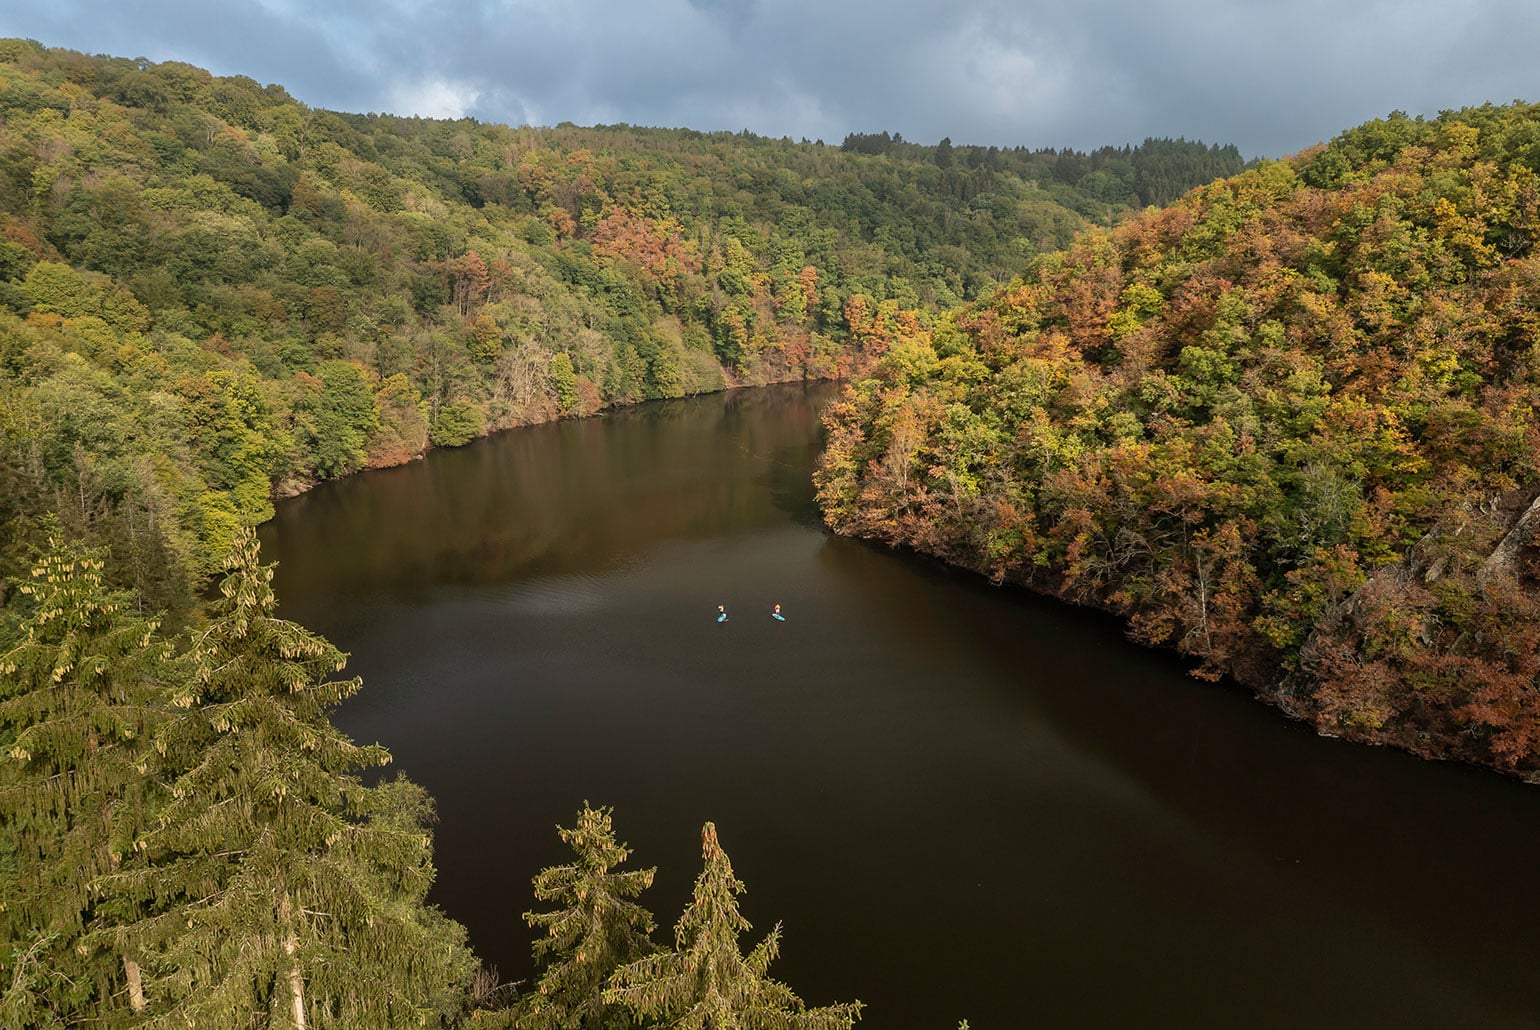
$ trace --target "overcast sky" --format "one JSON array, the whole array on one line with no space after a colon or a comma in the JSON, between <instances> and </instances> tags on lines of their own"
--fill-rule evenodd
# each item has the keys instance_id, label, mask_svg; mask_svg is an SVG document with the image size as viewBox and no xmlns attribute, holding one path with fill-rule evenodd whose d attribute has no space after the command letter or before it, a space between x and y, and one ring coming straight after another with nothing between
<instances>
[{"instance_id":1,"label":"overcast sky","mask_svg":"<svg viewBox=\"0 0 1540 1030\"><path fill-rule=\"evenodd\" d=\"M1164 136L1237 144L1246 157L1284 156L1393 109L1423 115L1489 101L1540 100L1540 2L1531 0L788 0L18 0L0 11L0 33L85 52L188 62L221 74L279 83L311 107L541 125L611 123L736 130L838 143L849 131L896 131L912 141L1088 148Z\"/></svg>"}]
</instances>

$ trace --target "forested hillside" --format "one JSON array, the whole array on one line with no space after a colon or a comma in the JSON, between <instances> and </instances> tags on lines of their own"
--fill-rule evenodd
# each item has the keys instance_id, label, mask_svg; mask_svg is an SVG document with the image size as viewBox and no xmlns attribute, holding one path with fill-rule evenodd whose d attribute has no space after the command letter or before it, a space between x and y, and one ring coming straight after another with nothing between
<instances>
[{"instance_id":1,"label":"forested hillside","mask_svg":"<svg viewBox=\"0 0 1540 1030\"><path fill-rule=\"evenodd\" d=\"M83 55L14 39L0 43L0 518L6 530L0 581L25 569L17 544L36 540L35 516L54 508L72 531L111 548L110 576L176 617L190 605L190 583L212 570L239 527L267 519L272 499L363 468L392 465L495 429L743 383L844 375L861 360L860 331L905 309L928 316L1010 278L1036 253L1063 245L1089 220L1112 221L1138 199L1136 167L1193 185L1240 166L1235 150L1167 140L1104 154L1096 172L1085 155L905 145L890 154L751 136L611 127L540 129L312 111L276 87L189 67Z\"/></svg>"},{"instance_id":2,"label":"forested hillside","mask_svg":"<svg viewBox=\"0 0 1540 1030\"><path fill-rule=\"evenodd\" d=\"M928 329L893 333L868 345L884 354L827 419L832 438L817 480L828 520L836 529L910 547L1124 617L1135 638L1190 654L1201 677L1234 677L1328 733L1399 745L1429 756L1459 757L1529 777L1540 774L1540 503L1540 253L1540 106L1518 104L1450 112L1428 121L1395 115L1346 132L1324 146L1196 190L1170 208L1084 234L1065 252L1040 256L1020 280Z\"/></svg>"},{"instance_id":3,"label":"forested hillside","mask_svg":"<svg viewBox=\"0 0 1540 1030\"><path fill-rule=\"evenodd\" d=\"M338 733L327 712L360 687L330 643L281 618L249 527L271 516L273 500L360 469L393 465L496 429L727 386L858 373L895 330L918 335L943 311L989 292L1083 229L1241 168L1235 149L1162 139L1088 154L905 143L882 132L833 146L736 134L612 127L540 129L312 111L275 87L178 64L96 57L4 39L0 54L0 1023L8 1025L568 1025L596 1014L632 1025L751 1019L763 1026L850 1026L860 1003L811 1008L765 971L779 949L778 929L742 955L738 883L709 823L703 832L703 871L669 948L652 942L653 917L632 900L652 875L610 871L627 853L610 832L608 812L585 808L567 838L580 862L538 876L541 982L515 998L480 971L461 928L425 902L432 879L432 799L406 779L364 779L390 755Z\"/></svg>"}]
</instances>

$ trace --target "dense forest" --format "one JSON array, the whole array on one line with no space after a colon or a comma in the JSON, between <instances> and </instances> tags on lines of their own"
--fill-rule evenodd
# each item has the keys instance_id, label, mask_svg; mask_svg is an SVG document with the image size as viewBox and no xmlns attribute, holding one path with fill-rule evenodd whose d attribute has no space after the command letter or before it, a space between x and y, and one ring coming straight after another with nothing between
<instances>
[{"instance_id":1,"label":"dense forest","mask_svg":"<svg viewBox=\"0 0 1540 1030\"><path fill-rule=\"evenodd\" d=\"M385 466L501 428L740 384L846 375L861 362L860 330L906 311L932 314L989 291L1090 222L1111 223L1150 189L1171 192L1241 168L1235 149L1168 140L1090 155L903 145L887 153L737 135L611 127L542 129L320 112L246 78L217 78L192 66L87 56L16 40L0 42L0 409L0 516L12 545L0 551L0 580L25 571L16 541L38 542L32 513L53 508L73 531L110 549L114 574L177 622L239 528L270 517L272 499L363 468Z\"/></svg>"},{"instance_id":2,"label":"dense forest","mask_svg":"<svg viewBox=\"0 0 1540 1030\"><path fill-rule=\"evenodd\" d=\"M827 518L836 530L910 547L1012 582L1121 615L1136 639L1191 655L1196 676L1235 679L1330 734L1476 762L1531 779L1540 776L1540 433L1535 408L1540 382L1540 105L1458 110L1427 120L1394 115L1342 133L1329 144L1194 190L1171 207L1083 233L1066 251L1039 256L1017 282L926 327L899 327L864 345L882 357L826 418L831 440L817 478Z\"/></svg>"},{"instance_id":3,"label":"dense forest","mask_svg":"<svg viewBox=\"0 0 1540 1030\"><path fill-rule=\"evenodd\" d=\"M1147 139L1140 146L1102 147L1088 153L1071 150L955 146L945 137L934 147L905 142L901 135L854 133L845 138L840 149L857 153L899 156L941 169L941 188L965 200L979 189L980 180L973 174L982 169L1037 183L1061 204L1097 220L1108 210L1167 205L1196 185L1235 173L1243 163L1234 145L1195 145L1183 140Z\"/></svg>"},{"instance_id":4,"label":"dense forest","mask_svg":"<svg viewBox=\"0 0 1540 1030\"><path fill-rule=\"evenodd\" d=\"M702 831L703 872L669 944L653 941L654 919L636 900L653 873L625 872L608 811L586 806L563 836L575 860L535 877L538 981L516 990L479 967L461 928L431 906L433 800L405 777L379 777L390 754L337 732L327 712L361 687L331 643L282 618L249 527L270 518L275 500L361 469L393 465L498 429L728 386L860 374L892 331L922 334L942 312L992 292L1089 225L1111 226L1140 208L1242 168L1235 149L1165 139L1089 153L911 144L885 134L851 136L841 145L623 126L533 128L313 111L275 87L178 64L101 57L0 40L0 928L0 1023L8 1025L647 1026L849 1027L860 1003L810 1007L767 972L781 945L778 927L744 954L738 881L710 823Z\"/></svg>"}]
</instances>

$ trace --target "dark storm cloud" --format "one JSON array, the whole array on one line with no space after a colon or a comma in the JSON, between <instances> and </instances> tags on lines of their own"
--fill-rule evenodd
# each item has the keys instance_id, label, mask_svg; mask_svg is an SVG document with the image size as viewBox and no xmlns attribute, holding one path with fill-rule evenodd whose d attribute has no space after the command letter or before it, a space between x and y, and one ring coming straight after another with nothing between
<instances>
[{"instance_id":1,"label":"dark storm cloud","mask_svg":"<svg viewBox=\"0 0 1540 1030\"><path fill-rule=\"evenodd\" d=\"M669 0L623 3L594 0L198 0L145 4L58 0L0 15L0 34L28 36L53 46L155 60L175 59L283 85L311 106L541 124L613 122L735 130L837 141L850 131L897 131L915 141L1089 147L1165 135L1235 143L1248 155L1281 155L1329 138L1341 129L1398 109L1419 115L1476 103L1540 98L1532 67L1540 32L1540 8L1526 0L1075 0L917 2L913 0Z\"/></svg>"}]
</instances>

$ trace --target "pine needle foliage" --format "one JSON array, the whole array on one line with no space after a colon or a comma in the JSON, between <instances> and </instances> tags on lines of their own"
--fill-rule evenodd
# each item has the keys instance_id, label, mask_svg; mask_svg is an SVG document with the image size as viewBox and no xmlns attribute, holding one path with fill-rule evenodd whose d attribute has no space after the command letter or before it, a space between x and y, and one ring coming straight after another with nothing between
<instances>
[{"instance_id":1,"label":"pine needle foliage","mask_svg":"<svg viewBox=\"0 0 1540 1030\"><path fill-rule=\"evenodd\" d=\"M561 906L550 912L525 912L525 921L546 934L533 944L535 959L545 966L534 991L524 1003L517 1025L525 1029L633 1026L626 1008L603 1002L603 989L610 975L621 966L660 950L649 937L656 924L652 913L632 900L652 885L657 868L619 872L613 871L631 855L627 846L616 841L609 808L592 808L586 800L573 828L557 827L559 836L576 853L574 862L542 870L533 880L536 899Z\"/></svg>"},{"instance_id":2,"label":"pine needle foliage","mask_svg":"<svg viewBox=\"0 0 1540 1030\"><path fill-rule=\"evenodd\" d=\"M737 897L745 888L734 875L728 856L720 847L713 823L707 822L702 831L704 869L695 882L693 898L675 926L675 951L642 958L616 971L604 996L607 1001L623 1005L643 1020L683 1030L847 1030L860 1018L860 1001L811 1009L786 985L768 977L767 968L779 952L780 924L746 956L741 953L737 937L751 926L738 909Z\"/></svg>"},{"instance_id":3,"label":"pine needle foliage","mask_svg":"<svg viewBox=\"0 0 1540 1030\"><path fill-rule=\"evenodd\" d=\"M277 617L271 566L261 566L254 533L239 533L212 618L190 650L191 674L171 691L170 704L182 713L157 735L156 745L180 771L158 824L139 841L153 864L142 872L114 877L109 890L157 906L158 911L117 935L153 953L150 1014L163 1024L209 1026L381 1027L439 1025L453 1017L474 967L463 929L423 903L433 877L430 838L431 802L423 789L402 780L366 788L357 773L390 761L384 747L357 745L327 722L327 709L359 689L358 679L329 679L344 666L344 656L325 639Z\"/></svg>"},{"instance_id":4,"label":"pine needle foliage","mask_svg":"<svg viewBox=\"0 0 1540 1030\"><path fill-rule=\"evenodd\" d=\"M138 616L128 595L104 587L102 553L85 550L54 535L20 591L34 602L19 644L0 656L0 932L12 946L0 958L0 975L8 982L3 1011L20 1026L87 1014L100 1022L115 1010L126 1014L122 957L90 946L85 931L102 913L89 885L132 857L132 842L149 817L155 784L150 772L151 754L145 744L159 717L153 702L158 678L168 666L171 648L157 637L157 621Z\"/></svg>"}]
</instances>

